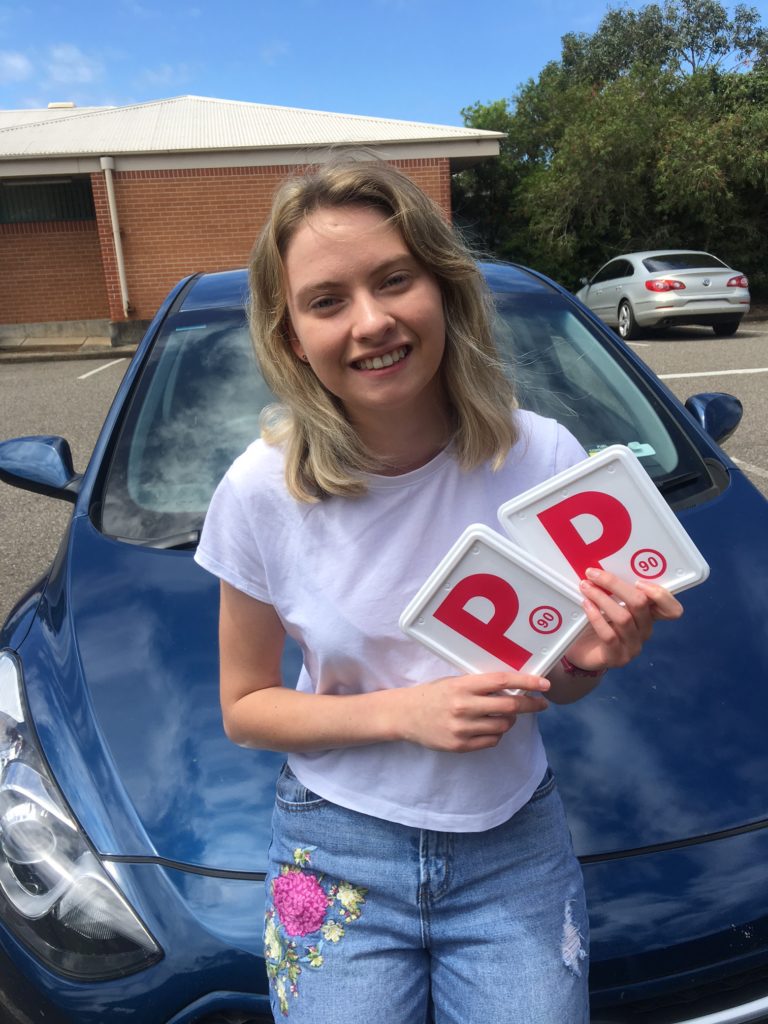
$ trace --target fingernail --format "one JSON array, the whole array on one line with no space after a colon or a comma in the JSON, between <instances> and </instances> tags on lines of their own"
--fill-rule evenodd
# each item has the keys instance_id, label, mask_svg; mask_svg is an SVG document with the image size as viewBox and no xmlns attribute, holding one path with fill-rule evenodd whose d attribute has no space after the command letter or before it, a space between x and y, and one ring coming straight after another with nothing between
<instances>
[{"instance_id":1,"label":"fingernail","mask_svg":"<svg viewBox=\"0 0 768 1024\"><path fill-rule=\"evenodd\" d=\"M581 582L580 580L580 585L581 589L587 591L591 589L591 585L588 581L583 580Z\"/></svg>"},{"instance_id":2,"label":"fingernail","mask_svg":"<svg viewBox=\"0 0 768 1024\"><path fill-rule=\"evenodd\" d=\"M588 568L585 574L588 578L594 580L599 577L599 570L592 568Z\"/></svg>"}]
</instances>

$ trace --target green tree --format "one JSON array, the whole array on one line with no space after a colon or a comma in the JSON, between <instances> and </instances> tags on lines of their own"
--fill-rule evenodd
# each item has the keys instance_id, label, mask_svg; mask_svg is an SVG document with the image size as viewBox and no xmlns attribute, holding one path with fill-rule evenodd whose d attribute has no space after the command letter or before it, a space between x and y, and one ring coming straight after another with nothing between
<instances>
[{"instance_id":1,"label":"green tree","mask_svg":"<svg viewBox=\"0 0 768 1024\"><path fill-rule=\"evenodd\" d=\"M768 41L756 8L738 4L732 16L718 0L667 0L662 7L654 2L637 11L622 7L610 8L593 34L569 33L562 37L562 67L570 74L594 83L611 81L639 65L684 73L692 73L705 68L728 70L751 67L765 57Z\"/></svg>"},{"instance_id":2,"label":"green tree","mask_svg":"<svg viewBox=\"0 0 768 1024\"><path fill-rule=\"evenodd\" d=\"M498 100L487 105L477 103L461 112L466 124L485 130L500 132L505 136L500 140L500 154L497 160L483 162L454 176L452 184L452 202L455 223L463 230L469 241L491 254L509 257L509 237L516 230L514 198L523 173L512 135L512 115L506 100Z\"/></svg>"},{"instance_id":3,"label":"green tree","mask_svg":"<svg viewBox=\"0 0 768 1024\"><path fill-rule=\"evenodd\" d=\"M529 263L571 286L611 256L632 249L679 246L711 249L749 273L755 293L768 290L768 277L760 269L768 264L768 65L766 35L755 10L739 4L731 15L715 0L669 0L637 10L609 9L593 35L564 35L561 59L547 64L537 79L524 83L513 98L463 110L466 124L504 131L503 155L498 167L491 161L458 175L454 196L457 217L496 255Z\"/></svg>"}]
</instances>

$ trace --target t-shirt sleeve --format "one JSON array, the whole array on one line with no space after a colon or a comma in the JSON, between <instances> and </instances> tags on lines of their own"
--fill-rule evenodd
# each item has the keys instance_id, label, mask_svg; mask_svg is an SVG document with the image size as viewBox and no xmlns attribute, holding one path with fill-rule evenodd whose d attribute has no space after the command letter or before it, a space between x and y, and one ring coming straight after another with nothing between
<instances>
[{"instance_id":1,"label":"t-shirt sleeve","mask_svg":"<svg viewBox=\"0 0 768 1024\"><path fill-rule=\"evenodd\" d=\"M237 589L260 601L271 603L266 577L265 564L252 527L252 517L248 515L235 481L230 472L220 483L215 491L206 516L199 544L194 557L200 566Z\"/></svg>"},{"instance_id":2,"label":"t-shirt sleeve","mask_svg":"<svg viewBox=\"0 0 768 1024\"><path fill-rule=\"evenodd\" d=\"M572 466L588 457L587 452L573 434L564 427L558 423L554 463L554 474L558 473Z\"/></svg>"}]
</instances>

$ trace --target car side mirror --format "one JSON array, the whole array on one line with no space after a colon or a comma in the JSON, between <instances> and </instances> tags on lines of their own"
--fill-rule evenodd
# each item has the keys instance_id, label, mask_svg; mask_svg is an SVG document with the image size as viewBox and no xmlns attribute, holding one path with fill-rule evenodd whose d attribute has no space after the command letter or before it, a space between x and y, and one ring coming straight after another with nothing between
<instances>
[{"instance_id":1,"label":"car side mirror","mask_svg":"<svg viewBox=\"0 0 768 1024\"><path fill-rule=\"evenodd\" d=\"M64 438L57 436L27 436L0 442L0 480L23 489L72 502L76 501L82 476L74 471L70 447Z\"/></svg>"},{"instance_id":2,"label":"car side mirror","mask_svg":"<svg viewBox=\"0 0 768 1024\"><path fill-rule=\"evenodd\" d=\"M733 434L740 423L743 415L743 406L740 400L734 396L724 393L701 393L689 397L685 403L685 407L694 417L702 428L716 443L720 444L726 440Z\"/></svg>"}]
</instances>

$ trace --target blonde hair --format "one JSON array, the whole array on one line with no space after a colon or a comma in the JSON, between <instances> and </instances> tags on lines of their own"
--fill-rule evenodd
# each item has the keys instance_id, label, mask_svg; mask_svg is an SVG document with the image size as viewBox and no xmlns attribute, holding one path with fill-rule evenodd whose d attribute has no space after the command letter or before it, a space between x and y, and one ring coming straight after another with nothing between
<instances>
[{"instance_id":1,"label":"blonde hair","mask_svg":"<svg viewBox=\"0 0 768 1024\"><path fill-rule=\"evenodd\" d=\"M490 297L474 259L434 203L406 175L384 161L346 157L323 164L303 176L284 182L274 197L271 214L253 248L249 265L250 301L249 314L252 339L265 380L282 405L269 407L262 413L262 435L268 443L283 445L286 453L286 484L292 496L309 503L330 495L352 496L366 493L364 474L382 468L352 427L339 400L322 385L310 367L295 355L290 345L283 262L286 249L295 232L316 209L356 205L380 209L401 234L410 252L438 281L442 295L446 328L446 344L440 371L454 426L453 447L460 466L469 470L489 460L498 469L516 439L513 387L503 371L492 335Z\"/></svg>"}]
</instances>

